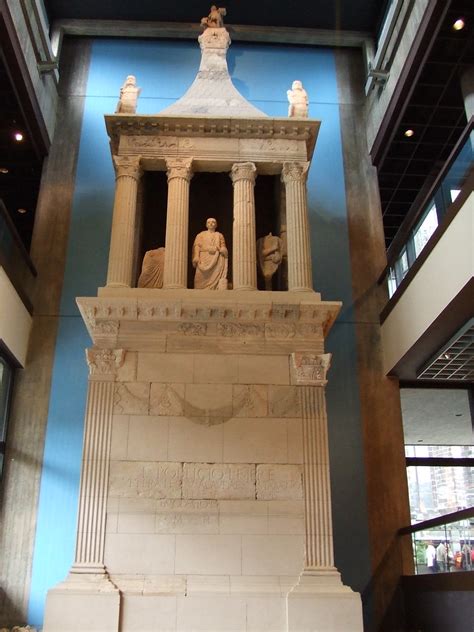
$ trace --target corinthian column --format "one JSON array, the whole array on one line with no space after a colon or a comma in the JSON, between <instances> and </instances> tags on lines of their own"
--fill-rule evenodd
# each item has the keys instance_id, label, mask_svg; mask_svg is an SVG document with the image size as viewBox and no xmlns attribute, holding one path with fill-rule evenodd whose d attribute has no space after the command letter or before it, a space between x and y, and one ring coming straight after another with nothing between
<instances>
[{"instance_id":1,"label":"corinthian column","mask_svg":"<svg viewBox=\"0 0 474 632\"><path fill-rule=\"evenodd\" d=\"M83 457L81 474L80 495L75 560L70 573L105 573L104 560L106 509L113 405L114 385L116 372L123 362L125 350L103 349L92 348L85 350L90 373L85 422Z\"/></svg>"},{"instance_id":2,"label":"corinthian column","mask_svg":"<svg viewBox=\"0 0 474 632\"><path fill-rule=\"evenodd\" d=\"M282 180L285 184L286 194L287 232L288 262L288 290L293 291L308 291L313 289L309 229L307 209L306 181L309 162L295 162L293 163L283 163Z\"/></svg>"},{"instance_id":3,"label":"corinthian column","mask_svg":"<svg viewBox=\"0 0 474 632\"><path fill-rule=\"evenodd\" d=\"M230 176L232 180L234 189L233 222L233 290L257 290L256 247L255 208L254 188L256 175L256 168L253 162L246 163L237 163L233 165Z\"/></svg>"},{"instance_id":4,"label":"corinthian column","mask_svg":"<svg viewBox=\"0 0 474 632\"><path fill-rule=\"evenodd\" d=\"M292 382L299 385L303 422L304 487L306 540L305 557L305 571L335 571L333 552L328 440L325 395L326 375L330 362L330 354L319 355L306 353L293 353L292 358Z\"/></svg>"},{"instance_id":5,"label":"corinthian column","mask_svg":"<svg viewBox=\"0 0 474 632\"><path fill-rule=\"evenodd\" d=\"M189 210L189 192L192 175L191 167L192 159L178 159L166 159L168 183L168 192L167 215L165 249L165 258L163 284L163 289L187 288L187 265Z\"/></svg>"},{"instance_id":6,"label":"corinthian column","mask_svg":"<svg viewBox=\"0 0 474 632\"><path fill-rule=\"evenodd\" d=\"M109 254L107 285L115 287L130 287L132 281L135 225L138 181L141 175L140 156L113 156L116 173L116 182L111 239Z\"/></svg>"}]
</instances>

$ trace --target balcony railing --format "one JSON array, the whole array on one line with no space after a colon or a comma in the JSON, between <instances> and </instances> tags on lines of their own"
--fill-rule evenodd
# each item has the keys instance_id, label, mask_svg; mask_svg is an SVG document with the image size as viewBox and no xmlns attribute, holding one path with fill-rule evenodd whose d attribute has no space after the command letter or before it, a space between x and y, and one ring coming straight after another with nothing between
<instances>
[{"instance_id":1,"label":"balcony railing","mask_svg":"<svg viewBox=\"0 0 474 632\"><path fill-rule=\"evenodd\" d=\"M2 200L0 200L0 264L5 270L10 280L29 312L32 313L33 291L37 273L28 253L21 240Z\"/></svg>"}]
</instances>

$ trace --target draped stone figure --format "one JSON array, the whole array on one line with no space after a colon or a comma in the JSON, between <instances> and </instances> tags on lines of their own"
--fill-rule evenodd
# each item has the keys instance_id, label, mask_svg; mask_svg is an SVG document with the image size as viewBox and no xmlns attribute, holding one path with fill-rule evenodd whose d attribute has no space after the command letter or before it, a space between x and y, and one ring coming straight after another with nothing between
<instances>
[{"instance_id":1,"label":"draped stone figure","mask_svg":"<svg viewBox=\"0 0 474 632\"><path fill-rule=\"evenodd\" d=\"M287 95L289 103L288 117L293 117L308 118L308 96L300 80L295 80L292 84L292 89L287 91Z\"/></svg>"},{"instance_id":2,"label":"draped stone figure","mask_svg":"<svg viewBox=\"0 0 474 632\"><path fill-rule=\"evenodd\" d=\"M192 262L193 266L196 270L195 274L194 285L194 289L209 289L216 290L227 289L228 253L226 246L224 237L220 232L216 231L217 225L217 221L213 218L208 218L206 222L207 230L199 233L196 237L193 245L192 254Z\"/></svg>"},{"instance_id":3,"label":"draped stone figure","mask_svg":"<svg viewBox=\"0 0 474 632\"><path fill-rule=\"evenodd\" d=\"M279 266L282 260L282 241L278 236L274 236L271 232L269 234L257 240L257 253L259 269L265 281L265 289L269 291L272 290L272 278Z\"/></svg>"},{"instance_id":4,"label":"draped stone figure","mask_svg":"<svg viewBox=\"0 0 474 632\"><path fill-rule=\"evenodd\" d=\"M129 75L120 89L120 94L118 103L116 109L116 113L131 114L135 114L136 112L138 97L141 91L141 90L136 84L136 77L132 75Z\"/></svg>"},{"instance_id":5,"label":"draped stone figure","mask_svg":"<svg viewBox=\"0 0 474 632\"><path fill-rule=\"evenodd\" d=\"M142 288L162 288L163 284L164 259L165 251L165 247L159 247L158 249L150 250L146 252L143 260L141 273L138 282L137 287Z\"/></svg>"}]
</instances>

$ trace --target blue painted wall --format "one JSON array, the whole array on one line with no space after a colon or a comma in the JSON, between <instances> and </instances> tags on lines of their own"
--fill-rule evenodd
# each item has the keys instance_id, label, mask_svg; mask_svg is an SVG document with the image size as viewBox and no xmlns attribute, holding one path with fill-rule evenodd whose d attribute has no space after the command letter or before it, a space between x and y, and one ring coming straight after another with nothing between
<instances>
[{"instance_id":1,"label":"blue painted wall","mask_svg":"<svg viewBox=\"0 0 474 632\"><path fill-rule=\"evenodd\" d=\"M105 284L114 191L114 176L103 115L114 111L119 90L126 74L135 74L142 89L138 110L141 114L157 113L183 95L194 79L200 60L199 46L193 42L114 40L96 40L93 45L82 130L64 284L62 296L46 439L30 597L29 624L41 625L46 591L65 578L73 560L87 377L84 349L91 344L75 304L75 296L95 296L99 287ZM286 92L295 78L302 80L310 98L310 116L323 121L308 181L308 199L312 244L315 287L326 300L343 300L344 309L328 340L328 348L334 355L327 394L328 402L336 563L346 583L361 592L369 580L368 539L362 447L358 396L347 220L335 62L330 49L233 44L228 55L229 68L234 84L244 97L270 116L287 116Z\"/></svg>"}]
</instances>

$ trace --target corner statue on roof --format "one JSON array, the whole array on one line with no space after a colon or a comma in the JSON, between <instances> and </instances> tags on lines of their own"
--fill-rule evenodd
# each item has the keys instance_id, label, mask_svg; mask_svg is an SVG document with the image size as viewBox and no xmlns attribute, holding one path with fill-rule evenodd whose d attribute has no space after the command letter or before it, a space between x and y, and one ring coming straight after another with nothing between
<instances>
[{"instance_id":1,"label":"corner statue on roof","mask_svg":"<svg viewBox=\"0 0 474 632\"><path fill-rule=\"evenodd\" d=\"M120 94L115 113L134 114L136 113L138 97L141 91L141 90L136 84L136 77L132 75L129 75L120 89Z\"/></svg>"},{"instance_id":2,"label":"corner statue on roof","mask_svg":"<svg viewBox=\"0 0 474 632\"><path fill-rule=\"evenodd\" d=\"M288 117L292 118L293 117L308 118L308 96L300 80L295 80L292 84L292 89L287 91L287 95L289 103Z\"/></svg>"},{"instance_id":3,"label":"corner statue on roof","mask_svg":"<svg viewBox=\"0 0 474 632\"><path fill-rule=\"evenodd\" d=\"M211 5L209 16L201 18L201 26L205 28L223 28L224 25L223 18L226 14L226 9L216 7L216 5Z\"/></svg>"}]
</instances>

